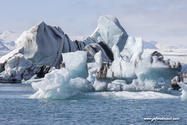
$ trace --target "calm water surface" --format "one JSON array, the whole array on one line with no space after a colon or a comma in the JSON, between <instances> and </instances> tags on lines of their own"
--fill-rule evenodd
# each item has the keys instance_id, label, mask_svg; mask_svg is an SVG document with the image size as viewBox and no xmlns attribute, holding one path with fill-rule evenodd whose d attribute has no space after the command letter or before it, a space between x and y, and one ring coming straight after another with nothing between
<instances>
[{"instance_id":1,"label":"calm water surface","mask_svg":"<svg viewBox=\"0 0 187 125\"><path fill-rule=\"evenodd\" d=\"M88 94L82 93L79 94L74 97L64 100L45 100L29 99L28 97L35 92L30 85L16 84L0 84L0 125L9 124L45 124L43 125L50 124L90 124L139 124L174 124L172 125L181 124L187 124L187 100L181 100L180 96L179 98L159 99L128 99L111 97L107 98L98 95L96 96ZM148 121L144 121L144 118L156 118L154 117L165 118L179 118L179 121L153 121L155 122Z\"/></svg>"}]
</instances>

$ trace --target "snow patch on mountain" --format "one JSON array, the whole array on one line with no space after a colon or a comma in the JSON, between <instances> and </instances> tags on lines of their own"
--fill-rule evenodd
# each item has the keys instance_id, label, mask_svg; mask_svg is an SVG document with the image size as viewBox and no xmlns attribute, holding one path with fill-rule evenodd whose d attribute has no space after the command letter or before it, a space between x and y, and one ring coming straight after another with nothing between
<instances>
[{"instance_id":1,"label":"snow patch on mountain","mask_svg":"<svg viewBox=\"0 0 187 125\"><path fill-rule=\"evenodd\" d=\"M0 39L0 50L9 50L9 48L8 48L4 45L2 41L4 40Z\"/></svg>"},{"instance_id":2,"label":"snow patch on mountain","mask_svg":"<svg viewBox=\"0 0 187 125\"><path fill-rule=\"evenodd\" d=\"M6 30L1 32L0 33L0 40L4 45L5 46L8 48L9 51L9 49L12 50L16 48L15 46L15 42L14 41L22 34L17 32L11 31Z\"/></svg>"},{"instance_id":3,"label":"snow patch on mountain","mask_svg":"<svg viewBox=\"0 0 187 125\"><path fill-rule=\"evenodd\" d=\"M155 41L151 41L147 42L148 41L143 41L144 47L144 49L162 49L162 47L159 43Z\"/></svg>"}]
</instances>

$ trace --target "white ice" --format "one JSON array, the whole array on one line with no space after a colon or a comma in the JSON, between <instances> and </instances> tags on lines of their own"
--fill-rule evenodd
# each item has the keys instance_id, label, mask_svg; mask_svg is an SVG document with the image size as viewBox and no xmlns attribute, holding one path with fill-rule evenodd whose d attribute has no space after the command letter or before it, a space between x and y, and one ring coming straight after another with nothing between
<instances>
[{"instance_id":1,"label":"white ice","mask_svg":"<svg viewBox=\"0 0 187 125\"><path fill-rule=\"evenodd\" d=\"M100 81L96 79L94 82L93 88L94 86L95 91L106 91L107 89L107 83L104 81Z\"/></svg>"},{"instance_id":2,"label":"white ice","mask_svg":"<svg viewBox=\"0 0 187 125\"><path fill-rule=\"evenodd\" d=\"M100 51L96 53L94 57L95 61L96 62L98 67L97 66L97 71L101 71L100 70L102 67L102 62L103 64L102 57L102 52Z\"/></svg>"},{"instance_id":3,"label":"white ice","mask_svg":"<svg viewBox=\"0 0 187 125\"><path fill-rule=\"evenodd\" d=\"M120 91L121 89L119 88L121 88L119 84L116 84L108 83L107 88L108 91Z\"/></svg>"},{"instance_id":4,"label":"white ice","mask_svg":"<svg viewBox=\"0 0 187 125\"><path fill-rule=\"evenodd\" d=\"M95 81L95 76L94 78L93 74L97 69L97 63L95 62L90 62L92 63L87 63L88 73L89 73L87 79L88 81L93 82Z\"/></svg>"},{"instance_id":5,"label":"white ice","mask_svg":"<svg viewBox=\"0 0 187 125\"><path fill-rule=\"evenodd\" d=\"M63 61L65 64L65 68L69 70L71 78L81 77L86 78L87 78L88 74L87 65L87 52L83 51L77 51L75 52L71 52L62 54Z\"/></svg>"},{"instance_id":6,"label":"white ice","mask_svg":"<svg viewBox=\"0 0 187 125\"><path fill-rule=\"evenodd\" d=\"M70 73L67 69L63 68L58 70L53 70L53 71L45 75L45 77L41 80L43 81L38 82L34 82L31 84L34 90L38 91L29 97L29 98L42 99L66 99L78 93L79 91L79 90L72 88L69 83L70 81Z\"/></svg>"},{"instance_id":7,"label":"white ice","mask_svg":"<svg viewBox=\"0 0 187 125\"><path fill-rule=\"evenodd\" d=\"M5 65L5 69L4 71L0 73L0 76L1 80L6 80L4 81L13 80L19 80L19 81L23 79L24 76L26 78L24 79L29 79L39 70L38 66L37 66L30 61L31 60L26 60L22 54L21 53L17 53L19 54L16 54L7 60L6 59L7 63ZM32 69L32 72L27 73L27 69Z\"/></svg>"},{"instance_id":8,"label":"white ice","mask_svg":"<svg viewBox=\"0 0 187 125\"><path fill-rule=\"evenodd\" d=\"M123 59L120 54L119 51L118 47L119 46L115 45L112 47L112 51L114 56L114 60L111 67L108 69L107 73L107 77L111 78L109 77L124 78L135 78L133 79L137 78L136 74L135 74L133 65L128 61L124 60Z\"/></svg>"},{"instance_id":9,"label":"white ice","mask_svg":"<svg viewBox=\"0 0 187 125\"><path fill-rule=\"evenodd\" d=\"M140 38L136 37L129 36L127 42L126 46L128 51L130 55L130 61L134 66L141 58L141 56L143 52L143 42L141 36Z\"/></svg>"},{"instance_id":10,"label":"white ice","mask_svg":"<svg viewBox=\"0 0 187 125\"><path fill-rule=\"evenodd\" d=\"M123 86L126 85L126 81L124 80L114 80L114 82L113 80L111 84L110 82L107 86L107 90L110 91L123 91Z\"/></svg>"}]
</instances>

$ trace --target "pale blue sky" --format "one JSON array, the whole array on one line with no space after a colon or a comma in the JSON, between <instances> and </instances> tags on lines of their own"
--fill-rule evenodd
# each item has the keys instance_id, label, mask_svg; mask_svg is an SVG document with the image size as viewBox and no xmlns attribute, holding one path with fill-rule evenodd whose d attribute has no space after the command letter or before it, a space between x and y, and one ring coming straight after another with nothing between
<instances>
[{"instance_id":1,"label":"pale blue sky","mask_svg":"<svg viewBox=\"0 0 187 125\"><path fill-rule=\"evenodd\" d=\"M64 32L70 36L86 36L91 35L97 26L97 21L100 15L112 15L116 16L122 25L129 35L134 36L141 36L145 40L151 40L158 41L162 46L175 45L180 44L187 45L187 0L91 0L28 0L0 0L0 31L9 30L18 32L22 32L29 29L35 25L43 21L50 25L60 26Z\"/></svg>"}]
</instances>

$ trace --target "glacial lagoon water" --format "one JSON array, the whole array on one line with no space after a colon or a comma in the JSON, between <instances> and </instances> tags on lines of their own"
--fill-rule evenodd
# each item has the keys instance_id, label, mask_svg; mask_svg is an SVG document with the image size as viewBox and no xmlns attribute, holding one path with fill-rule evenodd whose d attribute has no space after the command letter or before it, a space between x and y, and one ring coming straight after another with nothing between
<instances>
[{"instance_id":1,"label":"glacial lagoon water","mask_svg":"<svg viewBox=\"0 0 187 125\"><path fill-rule=\"evenodd\" d=\"M72 97L65 100L47 100L29 99L28 97L34 93L31 85L23 84L0 84L0 125L9 124L38 124L42 125L51 124L58 124L62 125L67 124L81 124L79 125L88 124L103 124L144 124L171 124L175 125L180 124L187 124L187 100L180 99L181 91L172 91L171 93L145 92L100 92L80 93ZM157 118L177 118L180 120L154 121L145 121L144 118Z\"/></svg>"}]
</instances>

